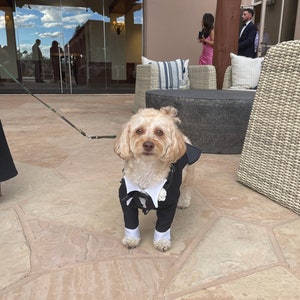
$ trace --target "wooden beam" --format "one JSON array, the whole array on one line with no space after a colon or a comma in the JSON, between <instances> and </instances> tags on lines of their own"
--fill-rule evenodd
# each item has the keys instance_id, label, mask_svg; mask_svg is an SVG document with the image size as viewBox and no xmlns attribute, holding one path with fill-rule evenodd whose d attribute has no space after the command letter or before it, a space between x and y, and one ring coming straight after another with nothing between
<instances>
[{"instance_id":1,"label":"wooden beam","mask_svg":"<svg viewBox=\"0 0 300 300\"><path fill-rule=\"evenodd\" d=\"M217 78L217 88L222 89L223 80L225 71L227 67L231 64L230 56L230 52L237 54L239 33L240 16L240 12L241 0L229 0L231 1L218 0L217 3L215 29L215 36L214 51L213 64L216 68Z\"/></svg>"}]
</instances>

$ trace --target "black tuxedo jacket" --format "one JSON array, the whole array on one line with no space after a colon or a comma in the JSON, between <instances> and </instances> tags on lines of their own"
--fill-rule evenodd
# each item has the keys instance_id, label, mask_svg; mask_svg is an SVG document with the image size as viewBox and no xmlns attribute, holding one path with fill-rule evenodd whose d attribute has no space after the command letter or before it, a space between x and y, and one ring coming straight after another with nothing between
<instances>
[{"instance_id":1,"label":"black tuxedo jacket","mask_svg":"<svg viewBox=\"0 0 300 300\"><path fill-rule=\"evenodd\" d=\"M251 22L246 26L246 27L243 32L239 39L238 44L238 55L254 58L256 55L254 48L254 43L257 31L257 29L255 25Z\"/></svg>"}]
</instances>

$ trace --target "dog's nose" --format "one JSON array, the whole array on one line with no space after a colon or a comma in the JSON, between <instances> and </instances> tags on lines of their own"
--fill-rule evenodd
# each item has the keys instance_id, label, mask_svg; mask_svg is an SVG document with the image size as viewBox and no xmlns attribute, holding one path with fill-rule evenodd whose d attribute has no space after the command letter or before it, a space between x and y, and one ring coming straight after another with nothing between
<instances>
[{"instance_id":1,"label":"dog's nose","mask_svg":"<svg viewBox=\"0 0 300 300\"><path fill-rule=\"evenodd\" d=\"M147 141L143 143L143 148L144 146L145 151L150 152L154 147L154 143L150 141Z\"/></svg>"}]
</instances>

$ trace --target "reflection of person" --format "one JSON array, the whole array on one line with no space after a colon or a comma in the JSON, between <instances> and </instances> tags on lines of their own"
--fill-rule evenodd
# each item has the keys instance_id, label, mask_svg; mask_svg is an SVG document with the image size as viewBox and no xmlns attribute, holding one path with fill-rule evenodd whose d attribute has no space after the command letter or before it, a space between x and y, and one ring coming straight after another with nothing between
<instances>
[{"instance_id":1,"label":"reflection of person","mask_svg":"<svg viewBox=\"0 0 300 300\"><path fill-rule=\"evenodd\" d=\"M203 16L202 21L202 30L203 31L199 32L199 38L198 36L199 42L203 43L202 44L202 52L199 59L199 64L202 65L212 65L213 57L214 36L214 19L213 15L209 13L205 13Z\"/></svg>"},{"instance_id":2,"label":"reflection of person","mask_svg":"<svg viewBox=\"0 0 300 300\"><path fill-rule=\"evenodd\" d=\"M9 62L9 56L7 48L9 47L5 46L1 47L1 44L0 46L0 63L3 65L7 65Z\"/></svg>"},{"instance_id":3,"label":"reflection of person","mask_svg":"<svg viewBox=\"0 0 300 300\"><path fill-rule=\"evenodd\" d=\"M27 51L24 51L23 53L18 50L17 51L17 63L18 77L18 81L21 82L23 81L23 74L25 73L26 67L26 66L23 60L22 61L23 54L27 54Z\"/></svg>"},{"instance_id":4,"label":"reflection of person","mask_svg":"<svg viewBox=\"0 0 300 300\"><path fill-rule=\"evenodd\" d=\"M40 39L36 39L36 41L34 45L32 47L32 59L34 63L35 67L35 80L37 83L44 82L42 79L42 54L40 49L39 46L41 44L41 40Z\"/></svg>"},{"instance_id":5,"label":"reflection of person","mask_svg":"<svg viewBox=\"0 0 300 300\"><path fill-rule=\"evenodd\" d=\"M9 55L7 50L7 46L3 46L2 48L0 44L0 64L5 68L5 67L9 62ZM1 86L5 84L2 83L1 74L2 68L0 68L0 80Z\"/></svg>"},{"instance_id":6,"label":"reflection of person","mask_svg":"<svg viewBox=\"0 0 300 300\"><path fill-rule=\"evenodd\" d=\"M79 55L74 54L72 57L72 63L73 73L75 80L76 85L77 87L79 83L78 82L78 70L80 66L80 59Z\"/></svg>"},{"instance_id":7,"label":"reflection of person","mask_svg":"<svg viewBox=\"0 0 300 300\"><path fill-rule=\"evenodd\" d=\"M53 79L55 83L59 81L60 79L60 71L61 73L60 64L60 58L63 53L63 52L62 48L58 46L58 42L57 41L53 41L50 50L50 56L52 64L53 70Z\"/></svg>"},{"instance_id":8,"label":"reflection of person","mask_svg":"<svg viewBox=\"0 0 300 300\"><path fill-rule=\"evenodd\" d=\"M8 66L10 61L9 60L9 53L8 46L3 46L2 48L0 44L0 63L4 69L7 69ZM2 86L5 84L1 81L5 81L4 80L4 79L2 80L1 73L2 72L3 72L2 68L0 68L0 85ZM4 74L6 73L5 71ZM6 77L5 75L4 77Z\"/></svg>"},{"instance_id":9,"label":"reflection of person","mask_svg":"<svg viewBox=\"0 0 300 300\"><path fill-rule=\"evenodd\" d=\"M254 14L254 10L250 8L247 8L243 10L242 18L243 24L238 42L238 55L249 57L253 58L256 57L255 46L255 39L257 31L257 30L256 26L252 23L251 19L253 18Z\"/></svg>"},{"instance_id":10,"label":"reflection of person","mask_svg":"<svg viewBox=\"0 0 300 300\"><path fill-rule=\"evenodd\" d=\"M265 31L266 29L266 27L265 26L261 43L261 56L265 56L267 51L270 46L270 38L269 33ZM257 53L259 46L259 40L261 32L260 31L260 24L257 24L257 32L255 40L255 52Z\"/></svg>"}]
</instances>

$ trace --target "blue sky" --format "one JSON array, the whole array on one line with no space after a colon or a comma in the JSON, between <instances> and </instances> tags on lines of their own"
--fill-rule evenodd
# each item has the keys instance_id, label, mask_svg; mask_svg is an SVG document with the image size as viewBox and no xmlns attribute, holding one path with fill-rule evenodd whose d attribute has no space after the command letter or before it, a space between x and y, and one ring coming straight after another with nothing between
<instances>
[{"instance_id":1,"label":"blue sky","mask_svg":"<svg viewBox=\"0 0 300 300\"><path fill-rule=\"evenodd\" d=\"M53 40L57 40L62 45L66 44L74 34L76 26L85 24L89 20L103 20L103 16L85 8L63 7L55 7L31 5L30 9L27 5L22 8L17 8L14 14L14 19L16 31L16 36L17 50L32 52L31 48L37 38L41 39L42 42L40 46L42 52L45 57L49 57L49 50ZM4 12L0 10L0 45L7 45L5 27ZM142 15L140 10L135 16L135 23L142 24ZM105 22L109 22L109 18L105 17Z\"/></svg>"}]
</instances>

